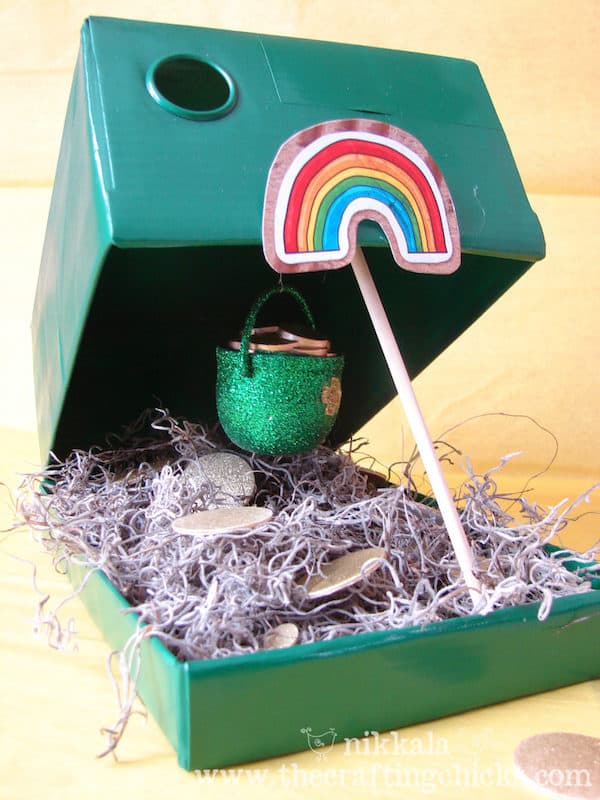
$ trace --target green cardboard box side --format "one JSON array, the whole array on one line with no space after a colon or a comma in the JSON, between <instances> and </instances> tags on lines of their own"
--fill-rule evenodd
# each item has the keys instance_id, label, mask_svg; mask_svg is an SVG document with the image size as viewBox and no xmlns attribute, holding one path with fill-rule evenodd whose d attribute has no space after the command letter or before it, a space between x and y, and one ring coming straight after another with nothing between
<instances>
[{"instance_id":1,"label":"green cardboard box side","mask_svg":"<svg viewBox=\"0 0 600 800\"><path fill-rule=\"evenodd\" d=\"M410 131L424 143L444 173L457 209L463 250L462 268L448 277L416 275L395 267L381 231L373 224L361 224L360 236L412 376L416 375L545 253L543 235L528 202L503 132L476 65L458 60L368 48L93 17L84 24L57 170L33 318L34 367L42 456L96 444L147 408L164 402L174 414L214 422L215 346L227 331L238 328L254 298L277 279L262 258L261 211L267 172L279 145L295 131L327 119L362 116L382 118ZM302 728L335 729L338 738L390 728L600 675L598 591L558 601L549 620L538 624L534 605L410 630L358 636L226 660L181 664L156 641L145 641L139 691L188 769L226 765L308 747ZM319 322L346 355L344 398L332 442L342 441L394 397L394 389L349 269L288 279L304 293ZM146 86L151 65L176 54L189 54L227 71L238 95L230 113L202 122L172 113L156 101ZM121 614L127 603L101 574L92 574L82 597L112 646L121 646L136 624L132 614ZM361 703L350 700L361 685Z\"/></svg>"},{"instance_id":2,"label":"green cardboard box side","mask_svg":"<svg viewBox=\"0 0 600 800\"><path fill-rule=\"evenodd\" d=\"M309 747L303 729L310 728L316 734L334 729L338 741L438 718L463 711L600 676L600 590L555 600L551 615L543 622L537 621L538 604L501 610L484 617L458 618L418 628L363 634L276 651L269 651L226 659L180 663L158 640L146 640L142 646L143 665L139 685L139 694L177 752L180 765L186 769L216 768L298 751ZM133 613L122 615L127 604L102 573L95 573L89 577L82 598L111 647L121 648L137 626ZM72 567L72 580L77 587L86 573Z\"/></svg>"}]
</instances>

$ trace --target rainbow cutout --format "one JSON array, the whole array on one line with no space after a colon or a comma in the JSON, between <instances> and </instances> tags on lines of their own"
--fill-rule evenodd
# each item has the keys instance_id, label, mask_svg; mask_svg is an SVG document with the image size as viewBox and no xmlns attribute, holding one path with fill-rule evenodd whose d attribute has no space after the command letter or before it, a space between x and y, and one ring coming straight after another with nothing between
<instances>
[{"instance_id":1,"label":"rainbow cutout","mask_svg":"<svg viewBox=\"0 0 600 800\"><path fill-rule=\"evenodd\" d=\"M263 225L263 238L268 262L281 271L306 270L342 266L351 260L356 246L356 229L361 219L377 220L385 232L397 263L417 271L449 272L456 268L460 252L454 209L442 177L422 145L407 133L384 123L371 120L342 120L328 123L300 132L286 142L273 163L267 187ZM453 218L449 221L448 208Z\"/></svg>"}]
</instances>

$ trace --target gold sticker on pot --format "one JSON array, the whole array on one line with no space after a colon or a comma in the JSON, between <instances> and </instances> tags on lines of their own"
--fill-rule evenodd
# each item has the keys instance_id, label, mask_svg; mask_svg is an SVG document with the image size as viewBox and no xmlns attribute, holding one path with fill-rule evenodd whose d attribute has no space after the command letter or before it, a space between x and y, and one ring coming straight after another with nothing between
<instances>
[{"instance_id":1,"label":"gold sticker on pot","mask_svg":"<svg viewBox=\"0 0 600 800\"><path fill-rule=\"evenodd\" d=\"M323 387L321 398L322 401L325 406L325 414L328 416L334 416L337 412L340 406L342 393L341 390L341 381L336 377L332 377L331 382Z\"/></svg>"}]
</instances>

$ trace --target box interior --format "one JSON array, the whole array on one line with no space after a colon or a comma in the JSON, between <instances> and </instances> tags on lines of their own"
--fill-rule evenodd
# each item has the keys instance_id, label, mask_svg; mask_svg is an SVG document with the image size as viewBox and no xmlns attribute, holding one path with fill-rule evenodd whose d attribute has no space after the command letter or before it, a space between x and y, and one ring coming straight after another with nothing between
<instances>
[{"instance_id":1,"label":"box interior","mask_svg":"<svg viewBox=\"0 0 600 800\"><path fill-rule=\"evenodd\" d=\"M216 420L215 389L215 347L239 332L255 296L278 282L258 246L217 246L209 247L151 248L126 249L112 246L106 258L81 339L53 445L54 452L63 458L72 448L96 445L149 408L166 406L173 414L212 425ZM461 268L450 277L413 274L396 266L384 248L371 247L365 251L412 377L425 367L527 269L527 263L464 254ZM299 289L307 299L320 329L330 336L337 351L346 355L342 406L330 441L333 446L343 442L395 396L394 388L350 267L332 272L285 277L284 282ZM284 296L269 303L261 316L265 322L300 321L298 305Z\"/></svg>"}]
</instances>

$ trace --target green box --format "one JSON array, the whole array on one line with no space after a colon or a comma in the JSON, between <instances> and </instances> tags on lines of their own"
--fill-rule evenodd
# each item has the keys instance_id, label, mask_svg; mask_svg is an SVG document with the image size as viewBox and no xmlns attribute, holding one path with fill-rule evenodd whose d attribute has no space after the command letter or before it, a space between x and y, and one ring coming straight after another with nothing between
<instances>
[{"instance_id":1,"label":"green box","mask_svg":"<svg viewBox=\"0 0 600 800\"><path fill-rule=\"evenodd\" d=\"M43 457L93 445L160 400L176 415L212 423L215 419L215 347L225 332L239 326L253 298L276 281L261 252L261 211L267 172L280 144L296 131L325 120L355 116L382 119L407 130L420 139L443 171L456 207L462 242L462 267L447 277L412 274L395 266L380 228L364 222L358 232L412 377L416 375L545 253L541 228L528 203L507 142L476 65L466 61L353 46L93 17L84 24L57 170L34 312L33 339L39 430ZM557 600L547 621L537 622L537 604L433 624L425 628L373 633L215 661L180 663L158 641L144 641L139 693L177 750L180 764L188 769L222 766L307 748L305 729L335 730L338 738L361 736L366 729L380 731L587 679L600 675L600 592ZM394 396L394 389L350 269L285 278L303 292L317 319L346 355L343 404L333 434L333 443L345 440ZM102 575L93 574L83 593L84 601L111 645L121 647L135 627L134 618L118 613L127 603ZM161 71L168 58L184 54L208 63L202 90L193 77ZM347 703L361 685L361 703Z\"/></svg>"}]
</instances>

